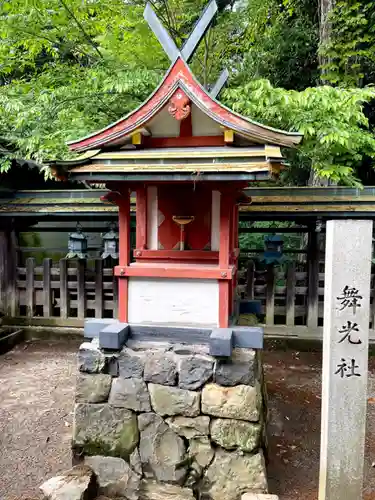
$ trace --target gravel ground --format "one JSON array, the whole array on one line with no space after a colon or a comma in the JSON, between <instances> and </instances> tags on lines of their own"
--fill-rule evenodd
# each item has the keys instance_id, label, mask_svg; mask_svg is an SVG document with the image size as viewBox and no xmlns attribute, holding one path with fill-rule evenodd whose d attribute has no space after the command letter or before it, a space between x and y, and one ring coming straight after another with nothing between
<instances>
[{"instance_id":1,"label":"gravel ground","mask_svg":"<svg viewBox=\"0 0 375 500\"><path fill-rule=\"evenodd\" d=\"M38 341L19 345L12 351L0 357L0 500L40 499L38 487L45 479L71 466L70 445L75 374L75 356L79 343L70 339L69 343ZM280 494L280 500L317 500L319 453L321 369L321 354L317 352L300 353L294 350L278 351L269 350L264 353L265 368L268 387L271 416L269 478L270 492ZM372 465L375 461L375 358L371 358L370 366L368 428L367 427L364 500L375 500L375 469Z\"/></svg>"},{"instance_id":2,"label":"gravel ground","mask_svg":"<svg viewBox=\"0 0 375 500\"><path fill-rule=\"evenodd\" d=\"M0 356L0 500L10 500L32 498L40 498L38 487L45 479L60 471L71 467L70 445L75 378L76 354L79 342L69 341L70 344L40 341L21 344L7 354Z\"/></svg>"},{"instance_id":3,"label":"gravel ground","mask_svg":"<svg viewBox=\"0 0 375 500\"><path fill-rule=\"evenodd\" d=\"M321 381L321 352L298 352L294 350L286 351L265 351L264 359L271 417L269 432L269 450L270 460L268 470L270 492L278 494L281 500L318 500L318 492L320 441ZM369 365L369 391L366 440L365 472L363 500L375 500L375 469L372 465L375 461L375 358L371 357Z\"/></svg>"}]
</instances>

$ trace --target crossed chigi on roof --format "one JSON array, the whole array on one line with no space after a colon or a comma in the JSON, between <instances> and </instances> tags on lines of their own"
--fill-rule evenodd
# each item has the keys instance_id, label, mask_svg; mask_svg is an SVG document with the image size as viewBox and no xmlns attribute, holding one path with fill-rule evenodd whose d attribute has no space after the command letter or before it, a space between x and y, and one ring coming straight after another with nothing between
<instances>
[{"instance_id":1,"label":"crossed chigi on roof","mask_svg":"<svg viewBox=\"0 0 375 500\"><path fill-rule=\"evenodd\" d=\"M215 0L211 0L201 15L188 39L185 42L181 50L179 50L170 35L155 13L150 3L147 3L144 12L144 17L153 32L158 39L164 50L173 64L179 56L187 62L189 62L193 56L198 46L211 24L218 10L217 4ZM228 70L224 69L210 92L211 97L216 98L219 93L225 84L229 76Z\"/></svg>"}]
</instances>

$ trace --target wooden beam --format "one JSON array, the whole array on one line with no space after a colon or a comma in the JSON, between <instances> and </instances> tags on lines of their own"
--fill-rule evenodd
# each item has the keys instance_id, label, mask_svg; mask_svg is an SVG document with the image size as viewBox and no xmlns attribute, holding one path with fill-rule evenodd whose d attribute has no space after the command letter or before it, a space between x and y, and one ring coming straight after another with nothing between
<instances>
[{"instance_id":1,"label":"wooden beam","mask_svg":"<svg viewBox=\"0 0 375 500\"><path fill-rule=\"evenodd\" d=\"M226 269L230 262L230 257L232 249L231 246L231 228L233 221L233 199L228 193L224 192L221 194L220 213L220 237L219 260L219 267ZM219 282L219 328L226 328L229 326L230 304L230 283Z\"/></svg>"},{"instance_id":2,"label":"wooden beam","mask_svg":"<svg viewBox=\"0 0 375 500\"><path fill-rule=\"evenodd\" d=\"M147 247L147 188L144 186L140 186L136 191L136 249L141 251Z\"/></svg>"},{"instance_id":3,"label":"wooden beam","mask_svg":"<svg viewBox=\"0 0 375 500\"><path fill-rule=\"evenodd\" d=\"M130 262L130 195L129 190L126 190L118 201L119 209L119 262L120 266L128 266ZM126 277L119 279L118 284L118 310L119 320L126 323L128 320L128 280Z\"/></svg>"},{"instance_id":4,"label":"wooden beam","mask_svg":"<svg viewBox=\"0 0 375 500\"><path fill-rule=\"evenodd\" d=\"M120 282L125 280L129 277L144 277L167 278L177 279L181 278L186 279L200 279L207 280L207 279L228 281L232 280L234 269L233 267L222 268L201 266L193 264L185 267L178 267L178 264L166 264L162 266L150 265L152 264L139 266L135 265L129 266L123 266L119 265L114 268L114 274L120 278Z\"/></svg>"}]
</instances>

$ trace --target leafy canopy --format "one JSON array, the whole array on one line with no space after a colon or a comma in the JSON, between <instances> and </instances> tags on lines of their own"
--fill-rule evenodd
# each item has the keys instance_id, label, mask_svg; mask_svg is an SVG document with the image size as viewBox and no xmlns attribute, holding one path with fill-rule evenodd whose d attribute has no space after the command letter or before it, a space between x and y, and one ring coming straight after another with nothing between
<instances>
[{"instance_id":1,"label":"leafy canopy","mask_svg":"<svg viewBox=\"0 0 375 500\"><path fill-rule=\"evenodd\" d=\"M308 88L301 92L272 87L268 80L257 80L241 87L226 90L224 95L227 104L237 111L269 125L289 130L297 129L304 134L304 141L298 149L289 152L289 159L297 168L310 169L312 165L320 177L328 178L338 183L355 184L358 170L364 155L375 157L375 137L368 128L368 120L363 111L363 104L375 98L375 89L341 89L328 86Z\"/></svg>"},{"instance_id":2,"label":"leafy canopy","mask_svg":"<svg viewBox=\"0 0 375 500\"><path fill-rule=\"evenodd\" d=\"M139 105L160 81L170 63L143 18L144 0L4 0L0 6L0 170L7 169L13 158L27 158L42 164L46 159L69 157L65 141L83 136L116 120ZM294 173L308 172L312 164L320 175L342 183L355 183L364 159L375 155L375 143L362 108L374 98L373 89L315 87L318 73L317 62L318 29L317 24L317 0L255 0L238 2L219 0L220 13L191 62L193 70L203 85L211 84L225 65L231 70L230 86L220 97L233 109L263 123L289 130L298 130L306 134L301 148L288 153L295 182L299 176ZM179 46L188 35L207 0L155 0L151 3Z\"/></svg>"},{"instance_id":3,"label":"leafy canopy","mask_svg":"<svg viewBox=\"0 0 375 500\"><path fill-rule=\"evenodd\" d=\"M375 83L375 3L371 0L338 0L329 18L331 28L329 41L321 47L321 52L327 61L323 68L325 72L325 78L333 84L343 86L361 86Z\"/></svg>"}]
</instances>

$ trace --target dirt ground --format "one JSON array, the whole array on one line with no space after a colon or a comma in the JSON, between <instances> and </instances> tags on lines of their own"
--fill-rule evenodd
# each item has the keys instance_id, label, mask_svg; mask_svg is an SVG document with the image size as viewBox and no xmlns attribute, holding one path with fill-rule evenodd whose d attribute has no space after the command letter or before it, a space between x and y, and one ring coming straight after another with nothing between
<instances>
[{"instance_id":1,"label":"dirt ground","mask_svg":"<svg viewBox=\"0 0 375 500\"><path fill-rule=\"evenodd\" d=\"M71 466L70 446L74 385L75 381L75 357L79 343L70 339L69 343L40 341L29 342L18 346L12 351L0 357L0 500L39 498L38 486L47 478ZM321 361L321 352L298 352L292 349L280 351L271 349L264 352L265 368L268 386L270 412L272 417L270 427L270 458L268 471L270 491L279 495L281 500L317 500L319 456ZM375 451L375 358L370 363L368 421L366 449L364 500L375 500Z\"/></svg>"}]
</instances>

